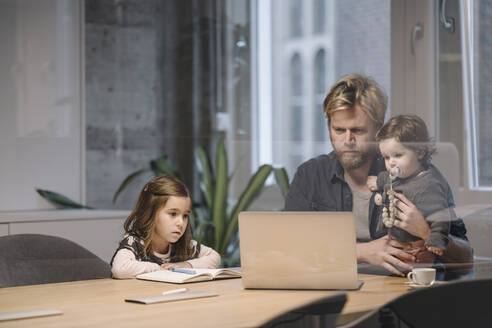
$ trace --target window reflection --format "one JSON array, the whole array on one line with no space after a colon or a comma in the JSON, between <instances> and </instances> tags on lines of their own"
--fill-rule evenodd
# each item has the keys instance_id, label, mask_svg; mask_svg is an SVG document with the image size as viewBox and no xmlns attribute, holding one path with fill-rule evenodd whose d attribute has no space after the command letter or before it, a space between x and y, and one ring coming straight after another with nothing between
<instances>
[{"instance_id":1,"label":"window reflection","mask_svg":"<svg viewBox=\"0 0 492 328\"><path fill-rule=\"evenodd\" d=\"M302 23L303 8L302 4L302 0L291 0L290 3L290 17L291 25L290 23L291 31L291 35L293 38L302 36L303 32Z\"/></svg>"},{"instance_id":2,"label":"window reflection","mask_svg":"<svg viewBox=\"0 0 492 328\"><path fill-rule=\"evenodd\" d=\"M299 54L295 54L291 61L291 122L292 140L297 141L301 141L303 132L303 118L302 114L303 102L303 87L302 62Z\"/></svg>"},{"instance_id":3,"label":"window reflection","mask_svg":"<svg viewBox=\"0 0 492 328\"><path fill-rule=\"evenodd\" d=\"M474 1L475 8L474 27L475 48L474 50L476 61L474 66L475 74L475 83L476 89L474 93L475 97L475 113L478 124L477 128L474 132L476 133L477 147L478 152L477 157L479 165L478 174L478 186L483 187L492 188L492 146L492 135L489 131L492 121L492 113L491 109L492 99L492 84L491 80L492 72L492 61L491 57L492 51L492 36L490 32L490 23L492 20L492 1L488 0Z\"/></svg>"},{"instance_id":4,"label":"window reflection","mask_svg":"<svg viewBox=\"0 0 492 328\"><path fill-rule=\"evenodd\" d=\"M315 34L325 32L325 6L326 0L314 0L313 3L313 30Z\"/></svg>"},{"instance_id":5,"label":"window reflection","mask_svg":"<svg viewBox=\"0 0 492 328\"><path fill-rule=\"evenodd\" d=\"M323 119L322 108L323 102L326 91L326 71L325 67L326 59L326 53L324 49L320 49L316 55L315 59L314 68L314 88L315 92L314 97L314 111L315 115L313 116L315 131L315 141L325 141L325 136L326 127L325 120Z\"/></svg>"}]
</instances>

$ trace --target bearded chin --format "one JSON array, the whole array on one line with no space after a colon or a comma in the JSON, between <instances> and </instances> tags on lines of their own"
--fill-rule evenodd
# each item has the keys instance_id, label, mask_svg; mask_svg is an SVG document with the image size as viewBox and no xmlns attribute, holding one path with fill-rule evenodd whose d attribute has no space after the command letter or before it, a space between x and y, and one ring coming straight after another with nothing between
<instances>
[{"instance_id":1,"label":"bearded chin","mask_svg":"<svg viewBox=\"0 0 492 328\"><path fill-rule=\"evenodd\" d=\"M351 156L345 155L341 152L336 152L336 155L342 166L345 170L350 170L357 169L364 165L369 159L369 153L366 152Z\"/></svg>"},{"instance_id":2,"label":"bearded chin","mask_svg":"<svg viewBox=\"0 0 492 328\"><path fill-rule=\"evenodd\" d=\"M343 153L343 151L339 151L335 150L336 156L345 170L352 170L357 169L361 167L369 161L377 152L377 148L371 145L369 148L363 151L361 150L355 155L348 155Z\"/></svg>"}]
</instances>

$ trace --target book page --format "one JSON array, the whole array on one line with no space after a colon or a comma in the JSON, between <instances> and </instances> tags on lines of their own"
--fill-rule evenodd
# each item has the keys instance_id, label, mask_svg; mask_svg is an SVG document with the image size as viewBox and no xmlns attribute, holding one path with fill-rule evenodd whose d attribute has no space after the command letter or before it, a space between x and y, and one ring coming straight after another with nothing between
<instances>
[{"instance_id":1,"label":"book page","mask_svg":"<svg viewBox=\"0 0 492 328\"><path fill-rule=\"evenodd\" d=\"M201 273L213 275L212 276L216 279L225 278L232 278L237 277L237 278L241 277L241 272L232 268L225 268L221 269L192 269L198 274L203 274Z\"/></svg>"}]
</instances>

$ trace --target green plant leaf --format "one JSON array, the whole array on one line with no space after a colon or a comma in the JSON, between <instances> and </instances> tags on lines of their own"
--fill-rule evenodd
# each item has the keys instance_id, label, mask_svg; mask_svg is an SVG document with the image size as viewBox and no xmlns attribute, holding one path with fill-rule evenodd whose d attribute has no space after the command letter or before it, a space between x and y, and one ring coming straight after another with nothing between
<instances>
[{"instance_id":1,"label":"green plant leaf","mask_svg":"<svg viewBox=\"0 0 492 328\"><path fill-rule=\"evenodd\" d=\"M285 168L284 167L280 167L278 168L274 168L274 173L275 179L277 183L284 198L285 198L288 192L290 184L289 183L289 179L288 174Z\"/></svg>"},{"instance_id":2,"label":"green plant leaf","mask_svg":"<svg viewBox=\"0 0 492 328\"><path fill-rule=\"evenodd\" d=\"M240 254L239 239L237 238L228 246L228 250L227 252L223 257L223 261L224 267L235 267L240 266ZM231 251L228 251L230 247Z\"/></svg>"},{"instance_id":3,"label":"green plant leaf","mask_svg":"<svg viewBox=\"0 0 492 328\"><path fill-rule=\"evenodd\" d=\"M195 235L194 233L193 237L194 239L202 244L206 245L210 245L210 241L213 240L214 236L214 227L212 223L213 222L205 222L205 223L198 226L196 230L197 234Z\"/></svg>"},{"instance_id":4,"label":"green plant leaf","mask_svg":"<svg viewBox=\"0 0 492 328\"><path fill-rule=\"evenodd\" d=\"M231 237L237 230L237 224L238 214L242 211L247 209L252 202L259 194L262 189L265 182L272 170L272 165L265 164L258 168L256 172L250 179L248 185L242 193L239 199L231 213L231 218L229 222L228 221L228 226L219 248L221 251L225 250L228 244Z\"/></svg>"},{"instance_id":5,"label":"green plant leaf","mask_svg":"<svg viewBox=\"0 0 492 328\"><path fill-rule=\"evenodd\" d=\"M92 209L92 208L81 204L76 202L65 196L56 192L51 191L42 189L35 188L39 195L45 199L58 208L74 208L81 209L83 208L88 209Z\"/></svg>"},{"instance_id":6,"label":"green plant leaf","mask_svg":"<svg viewBox=\"0 0 492 328\"><path fill-rule=\"evenodd\" d=\"M175 178L179 178L177 173L173 168L166 156L163 155L153 160L150 163L151 170L154 172L155 176L160 176L167 175Z\"/></svg>"},{"instance_id":7,"label":"green plant leaf","mask_svg":"<svg viewBox=\"0 0 492 328\"><path fill-rule=\"evenodd\" d=\"M210 161L203 148L199 146L195 150L195 154L196 164L199 171L200 177L200 187L204 196L206 203L209 208L213 208L212 207L214 188L214 179L210 164Z\"/></svg>"},{"instance_id":8,"label":"green plant leaf","mask_svg":"<svg viewBox=\"0 0 492 328\"><path fill-rule=\"evenodd\" d=\"M194 239L203 244L208 245L213 245L214 237L214 226L210 219L209 214L210 216L210 210L205 206L198 206L194 208L194 215L195 226L193 231L193 235Z\"/></svg>"},{"instance_id":9,"label":"green plant leaf","mask_svg":"<svg viewBox=\"0 0 492 328\"><path fill-rule=\"evenodd\" d=\"M215 239L214 248L221 254L222 254L220 246L221 246L223 233L225 229L227 204L228 186L229 181L228 176L228 162L225 147L223 140L219 140L218 143L216 153L216 180L213 199L211 217L215 227Z\"/></svg>"},{"instance_id":10,"label":"green plant leaf","mask_svg":"<svg viewBox=\"0 0 492 328\"><path fill-rule=\"evenodd\" d=\"M116 200L120 193L127 187L130 182L140 175L150 170L146 169L142 169L133 173L126 177L119 187L115 193L113 197L113 202L114 204Z\"/></svg>"}]
</instances>

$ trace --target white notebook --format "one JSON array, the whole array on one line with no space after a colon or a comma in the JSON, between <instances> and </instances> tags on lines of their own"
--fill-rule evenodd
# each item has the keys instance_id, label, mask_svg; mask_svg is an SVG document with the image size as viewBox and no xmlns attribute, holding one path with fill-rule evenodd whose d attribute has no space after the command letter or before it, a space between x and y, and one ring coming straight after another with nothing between
<instances>
[{"instance_id":1,"label":"white notebook","mask_svg":"<svg viewBox=\"0 0 492 328\"><path fill-rule=\"evenodd\" d=\"M138 279L147 280L180 284L185 283L203 281L208 281L218 279L237 278L241 278L241 273L239 270L231 269L192 269L196 274L190 274L177 272L173 272L168 270L161 270L138 275L135 277Z\"/></svg>"},{"instance_id":2,"label":"white notebook","mask_svg":"<svg viewBox=\"0 0 492 328\"><path fill-rule=\"evenodd\" d=\"M125 299L126 302L132 302L136 303L149 304L167 302L186 300L191 299L211 297L218 296L218 294L213 292L199 291L194 292L190 292L167 295L150 296L148 297L133 298Z\"/></svg>"},{"instance_id":3,"label":"white notebook","mask_svg":"<svg viewBox=\"0 0 492 328\"><path fill-rule=\"evenodd\" d=\"M63 314L63 312L59 310L47 309L36 309L32 310L20 311L14 312L10 312L0 313L0 321L14 320L30 318L48 316L59 315Z\"/></svg>"}]
</instances>

